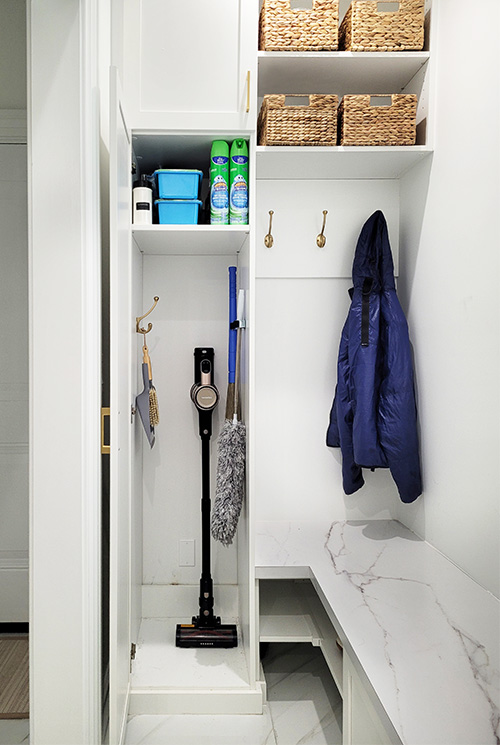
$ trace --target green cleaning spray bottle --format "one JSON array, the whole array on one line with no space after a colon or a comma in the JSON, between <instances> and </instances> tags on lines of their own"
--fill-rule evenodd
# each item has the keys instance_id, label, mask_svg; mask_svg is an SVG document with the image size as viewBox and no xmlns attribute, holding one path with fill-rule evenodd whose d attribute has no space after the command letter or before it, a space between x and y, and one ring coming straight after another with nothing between
<instances>
[{"instance_id":1,"label":"green cleaning spray bottle","mask_svg":"<svg viewBox=\"0 0 500 745\"><path fill-rule=\"evenodd\" d=\"M248 146L246 141L242 139L236 139L232 144L230 154L230 184L229 217L230 224L248 224Z\"/></svg>"},{"instance_id":2,"label":"green cleaning spray bottle","mask_svg":"<svg viewBox=\"0 0 500 745\"><path fill-rule=\"evenodd\" d=\"M228 211L229 158L229 145L224 141L217 140L212 142L210 166L210 220L211 224L228 224L229 220Z\"/></svg>"}]
</instances>

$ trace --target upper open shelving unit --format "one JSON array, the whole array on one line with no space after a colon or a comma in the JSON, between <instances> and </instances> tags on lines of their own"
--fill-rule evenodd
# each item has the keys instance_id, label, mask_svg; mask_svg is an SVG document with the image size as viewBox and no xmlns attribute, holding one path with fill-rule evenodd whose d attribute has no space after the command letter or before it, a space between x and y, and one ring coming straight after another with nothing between
<instances>
[{"instance_id":1,"label":"upper open shelving unit","mask_svg":"<svg viewBox=\"0 0 500 745\"><path fill-rule=\"evenodd\" d=\"M429 51L409 52L260 52L258 54L258 95L260 100L266 94L294 94L327 93L339 95L339 102L344 94L369 94L416 93L419 99L417 118L417 144L413 146L369 147L319 147L257 146L256 151L256 174L259 179L398 179L421 160L432 153L427 124L427 93L425 82L430 55Z\"/></svg>"}]
</instances>

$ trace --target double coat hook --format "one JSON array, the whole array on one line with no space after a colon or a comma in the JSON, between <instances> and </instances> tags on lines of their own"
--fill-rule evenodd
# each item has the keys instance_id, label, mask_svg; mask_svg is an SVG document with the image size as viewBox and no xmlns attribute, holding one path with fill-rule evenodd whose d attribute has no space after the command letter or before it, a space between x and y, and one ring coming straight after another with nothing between
<instances>
[{"instance_id":1,"label":"double coat hook","mask_svg":"<svg viewBox=\"0 0 500 745\"><path fill-rule=\"evenodd\" d=\"M274 212L275 211L271 210L269 212L270 219L269 220L269 228L268 233L264 238L264 243L267 248L271 248L273 245L273 241L274 243L273 237L271 233L272 225L272 219Z\"/></svg>"},{"instance_id":2,"label":"double coat hook","mask_svg":"<svg viewBox=\"0 0 500 745\"><path fill-rule=\"evenodd\" d=\"M140 333L145 335L150 332L153 326L151 322L149 322L147 329L139 326L140 322L145 318L150 315L155 308L159 300L158 296L154 296L154 302L151 308L143 315L139 317L136 317L136 333Z\"/></svg>"},{"instance_id":3,"label":"double coat hook","mask_svg":"<svg viewBox=\"0 0 500 745\"><path fill-rule=\"evenodd\" d=\"M316 241L318 247L323 249L326 243L326 238L324 234L324 232L326 224L326 216L329 212L327 210L323 210L323 223L321 231L319 235L317 236Z\"/></svg>"}]
</instances>

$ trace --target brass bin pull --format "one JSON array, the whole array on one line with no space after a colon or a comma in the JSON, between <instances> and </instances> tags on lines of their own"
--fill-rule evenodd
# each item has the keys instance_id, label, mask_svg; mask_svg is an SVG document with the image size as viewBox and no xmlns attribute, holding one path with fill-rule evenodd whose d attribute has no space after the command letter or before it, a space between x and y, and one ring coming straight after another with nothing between
<instances>
[{"instance_id":1,"label":"brass bin pull","mask_svg":"<svg viewBox=\"0 0 500 745\"><path fill-rule=\"evenodd\" d=\"M104 432L104 422L105 418L110 416L110 407L102 407L101 410L101 454L110 454L110 444L104 444L105 435Z\"/></svg>"},{"instance_id":2,"label":"brass bin pull","mask_svg":"<svg viewBox=\"0 0 500 745\"><path fill-rule=\"evenodd\" d=\"M272 225L272 220L274 212L275 211L271 210L269 212L270 219L269 220L269 229L268 233L264 238L264 243L267 248L271 248L273 245L273 241L274 243L273 237L271 233Z\"/></svg>"},{"instance_id":3,"label":"brass bin pull","mask_svg":"<svg viewBox=\"0 0 500 745\"><path fill-rule=\"evenodd\" d=\"M247 97L246 102L246 113L249 113L250 109L250 70L247 71L246 80Z\"/></svg>"},{"instance_id":4,"label":"brass bin pull","mask_svg":"<svg viewBox=\"0 0 500 745\"><path fill-rule=\"evenodd\" d=\"M327 210L323 210L323 223L322 227L321 232L316 238L316 242L319 248L324 248L324 247L326 243L326 238L324 234L324 232L326 224L326 216L329 212Z\"/></svg>"}]
</instances>

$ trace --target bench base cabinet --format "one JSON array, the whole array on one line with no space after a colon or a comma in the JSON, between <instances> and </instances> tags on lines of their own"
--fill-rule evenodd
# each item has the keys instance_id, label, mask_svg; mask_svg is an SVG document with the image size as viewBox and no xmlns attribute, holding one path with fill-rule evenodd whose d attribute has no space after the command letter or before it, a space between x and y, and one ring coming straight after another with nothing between
<instances>
[{"instance_id":1,"label":"bench base cabinet","mask_svg":"<svg viewBox=\"0 0 500 745\"><path fill-rule=\"evenodd\" d=\"M310 579L259 579L257 583L257 595L259 602L259 642L284 642L307 643L320 647L335 683L343 699L343 745L402 745L390 722L384 723L374 704L367 687L363 682L347 652L343 650L340 640L342 636L331 621Z\"/></svg>"},{"instance_id":2,"label":"bench base cabinet","mask_svg":"<svg viewBox=\"0 0 500 745\"><path fill-rule=\"evenodd\" d=\"M350 657L345 653L343 668L343 687L344 691L343 704L343 745L399 745L400 741L395 733L390 737L375 708L369 697L367 690L356 671Z\"/></svg>"}]
</instances>

